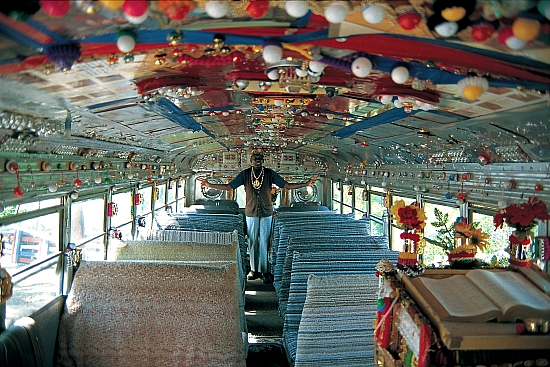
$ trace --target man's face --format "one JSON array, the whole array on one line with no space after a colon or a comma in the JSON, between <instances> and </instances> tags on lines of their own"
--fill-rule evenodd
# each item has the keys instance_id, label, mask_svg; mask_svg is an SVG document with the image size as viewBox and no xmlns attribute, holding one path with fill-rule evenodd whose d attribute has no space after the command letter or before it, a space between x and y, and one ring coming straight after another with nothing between
<instances>
[{"instance_id":1,"label":"man's face","mask_svg":"<svg viewBox=\"0 0 550 367\"><path fill-rule=\"evenodd\" d=\"M256 167L261 167L263 164L264 159L263 155L258 153L254 153L251 157L251 161L253 166Z\"/></svg>"}]
</instances>

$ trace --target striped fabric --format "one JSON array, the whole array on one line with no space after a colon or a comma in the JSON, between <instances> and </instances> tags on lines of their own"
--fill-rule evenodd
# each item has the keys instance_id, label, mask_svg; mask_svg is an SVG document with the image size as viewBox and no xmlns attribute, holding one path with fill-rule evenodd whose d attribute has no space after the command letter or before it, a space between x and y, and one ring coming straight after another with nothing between
<instances>
[{"instance_id":1,"label":"striped fabric","mask_svg":"<svg viewBox=\"0 0 550 367\"><path fill-rule=\"evenodd\" d=\"M335 275L360 275L364 277L373 276L376 271L375 266L381 259L386 258L395 263L397 259L398 253L390 250L350 250L334 251L334 248L341 248L345 247L334 243L331 248L326 251L313 251L301 253L295 251L290 282L288 301L284 318L283 335L283 340L289 356L289 361L293 362L297 351L291 348L296 345L295 341L301 320L307 289L307 280L311 274L320 276ZM377 292L377 286L369 290L374 302L376 302Z\"/></svg>"},{"instance_id":2,"label":"striped fabric","mask_svg":"<svg viewBox=\"0 0 550 367\"><path fill-rule=\"evenodd\" d=\"M355 276L346 275L324 276L310 275L307 282L307 294L297 335L297 351L294 367L362 367L375 365L374 357L373 334L372 322L375 317L376 309L376 292L372 291L378 288L378 280L374 275L368 276Z\"/></svg>"},{"instance_id":3,"label":"striped fabric","mask_svg":"<svg viewBox=\"0 0 550 367\"><path fill-rule=\"evenodd\" d=\"M241 266L245 275L248 269L247 252L247 246L245 236L245 229L243 216L239 214L181 213L175 213L173 214L165 214L155 218L157 230L176 229L180 230L197 231L230 232L237 230L239 237L239 246L241 258Z\"/></svg>"}]
</instances>

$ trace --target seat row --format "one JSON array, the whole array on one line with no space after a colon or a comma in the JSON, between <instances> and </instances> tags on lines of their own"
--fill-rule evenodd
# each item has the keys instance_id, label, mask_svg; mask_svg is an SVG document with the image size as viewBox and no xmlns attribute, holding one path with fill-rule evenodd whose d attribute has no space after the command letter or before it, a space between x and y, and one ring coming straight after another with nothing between
<instances>
[{"instance_id":1,"label":"seat row","mask_svg":"<svg viewBox=\"0 0 550 367\"><path fill-rule=\"evenodd\" d=\"M287 214L275 219L273 243L277 250L274 267L279 310L284 322L282 339L290 364L297 366L374 366L374 354L372 322L375 318L378 286L375 265L384 258L396 263L398 253L388 249L387 237L370 236L368 221L355 219L349 215L337 214L333 212L321 212L325 214Z\"/></svg>"}]
</instances>

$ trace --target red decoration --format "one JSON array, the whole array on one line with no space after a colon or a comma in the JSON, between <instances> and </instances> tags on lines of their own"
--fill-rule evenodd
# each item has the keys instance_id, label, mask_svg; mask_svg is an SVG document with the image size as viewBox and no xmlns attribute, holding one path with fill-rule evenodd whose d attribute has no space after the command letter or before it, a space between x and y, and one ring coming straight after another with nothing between
<instances>
[{"instance_id":1,"label":"red decoration","mask_svg":"<svg viewBox=\"0 0 550 367\"><path fill-rule=\"evenodd\" d=\"M513 32L511 27L507 27L500 30L497 37L497 40L500 44L505 45L506 45L506 40L509 38L514 36Z\"/></svg>"},{"instance_id":2,"label":"red decoration","mask_svg":"<svg viewBox=\"0 0 550 367\"><path fill-rule=\"evenodd\" d=\"M411 30L415 28L420 22L422 18L421 17L421 16L418 12L414 11L409 11L411 12L406 12L398 16L398 22L401 28L405 30Z\"/></svg>"},{"instance_id":3,"label":"red decoration","mask_svg":"<svg viewBox=\"0 0 550 367\"><path fill-rule=\"evenodd\" d=\"M463 201L464 199L465 201L466 195L466 194L462 192L458 194L457 197L458 199Z\"/></svg>"},{"instance_id":4,"label":"red decoration","mask_svg":"<svg viewBox=\"0 0 550 367\"><path fill-rule=\"evenodd\" d=\"M491 23L487 22L482 22L471 27L471 34L474 40L478 42L483 42L487 40L492 36L495 31L495 27Z\"/></svg>"},{"instance_id":5,"label":"red decoration","mask_svg":"<svg viewBox=\"0 0 550 367\"><path fill-rule=\"evenodd\" d=\"M70 9L71 3L69 0L40 0L40 5L43 11L49 15L55 17L61 17L67 14Z\"/></svg>"},{"instance_id":6,"label":"red decoration","mask_svg":"<svg viewBox=\"0 0 550 367\"><path fill-rule=\"evenodd\" d=\"M535 226L534 219L542 220L546 220L550 219L550 216L547 212L547 205L536 197L530 197L527 202L520 204L512 204L503 209L492 218L496 228L501 228L505 222L509 227L513 227L520 231L526 231Z\"/></svg>"},{"instance_id":7,"label":"red decoration","mask_svg":"<svg viewBox=\"0 0 550 367\"><path fill-rule=\"evenodd\" d=\"M148 2L145 0L126 0L122 6L122 10L126 15L134 17L139 17L143 16L146 12L148 8Z\"/></svg>"},{"instance_id":8,"label":"red decoration","mask_svg":"<svg viewBox=\"0 0 550 367\"><path fill-rule=\"evenodd\" d=\"M74 186L76 187L80 187L82 184L82 180L81 180L78 178L76 178L73 183Z\"/></svg>"},{"instance_id":9,"label":"red decoration","mask_svg":"<svg viewBox=\"0 0 550 367\"><path fill-rule=\"evenodd\" d=\"M269 1L263 0L252 0L248 6L247 5L246 11L251 17L256 18L261 18L266 15L269 9Z\"/></svg>"},{"instance_id":10,"label":"red decoration","mask_svg":"<svg viewBox=\"0 0 550 367\"><path fill-rule=\"evenodd\" d=\"M24 191L19 185L15 188L14 188L13 192L16 197L20 197L23 196L24 192Z\"/></svg>"},{"instance_id":11,"label":"red decoration","mask_svg":"<svg viewBox=\"0 0 550 367\"><path fill-rule=\"evenodd\" d=\"M157 4L160 11L161 11L172 20L181 20L185 18L189 13L193 11L195 7L195 3L193 1L185 0L160 0Z\"/></svg>"}]
</instances>

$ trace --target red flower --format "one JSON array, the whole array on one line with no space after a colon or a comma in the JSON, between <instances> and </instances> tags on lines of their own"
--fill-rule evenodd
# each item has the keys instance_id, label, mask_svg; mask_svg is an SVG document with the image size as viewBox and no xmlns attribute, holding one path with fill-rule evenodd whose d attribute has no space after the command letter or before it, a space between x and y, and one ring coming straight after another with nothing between
<instances>
[{"instance_id":1,"label":"red flower","mask_svg":"<svg viewBox=\"0 0 550 367\"><path fill-rule=\"evenodd\" d=\"M534 221L535 219L542 220L546 220L550 219L550 216L547 212L547 205L536 197L530 197L527 202L520 204L512 204L503 209L494 216L493 221L495 225L495 228L501 228L504 223L511 227L514 227L519 230L527 230L535 225Z\"/></svg>"},{"instance_id":2,"label":"red flower","mask_svg":"<svg viewBox=\"0 0 550 367\"><path fill-rule=\"evenodd\" d=\"M402 208L398 209L398 214L402 223L411 228L419 230L423 228L421 226L422 222L422 221L418 219L417 214L417 210L411 206L407 206Z\"/></svg>"}]
</instances>

